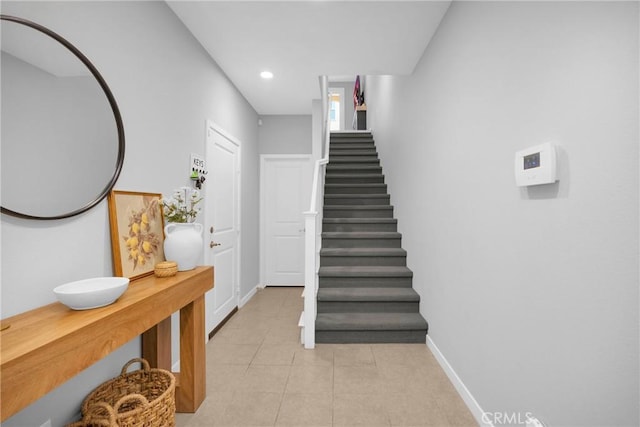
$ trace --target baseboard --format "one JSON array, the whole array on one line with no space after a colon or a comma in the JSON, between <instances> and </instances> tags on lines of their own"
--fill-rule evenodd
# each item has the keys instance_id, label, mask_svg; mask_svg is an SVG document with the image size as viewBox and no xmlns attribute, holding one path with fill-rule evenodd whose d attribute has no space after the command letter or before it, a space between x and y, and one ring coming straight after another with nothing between
<instances>
[{"instance_id":1,"label":"baseboard","mask_svg":"<svg viewBox=\"0 0 640 427\"><path fill-rule=\"evenodd\" d=\"M211 340L216 333L233 317L238 310L238 307L236 307L215 327L208 335L208 340Z\"/></svg>"},{"instance_id":2,"label":"baseboard","mask_svg":"<svg viewBox=\"0 0 640 427\"><path fill-rule=\"evenodd\" d=\"M427 336L427 345L450 380L460 395L470 411L480 426L487 427L494 427L492 423L488 421L487 417L483 417L484 412L478 403L449 363L433 341L432 341L430 336Z\"/></svg>"},{"instance_id":3,"label":"baseboard","mask_svg":"<svg viewBox=\"0 0 640 427\"><path fill-rule=\"evenodd\" d=\"M257 293L259 289L263 289L265 287L258 284L252 289L243 297L239 300L238 308L242 308L245 304L247 304L252 297Z\"/></svg>"}]
</instances>

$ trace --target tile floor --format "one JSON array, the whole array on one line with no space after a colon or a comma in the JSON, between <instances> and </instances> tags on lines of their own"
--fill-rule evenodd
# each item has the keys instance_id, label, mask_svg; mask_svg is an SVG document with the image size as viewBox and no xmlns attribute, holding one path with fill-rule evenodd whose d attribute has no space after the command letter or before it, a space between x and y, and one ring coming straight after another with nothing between
<instances>
[{"instance_id":1,"label":"tile floor","mask_svg":"<svg viewBox=\"0 0 640 427\"><path fill-rule=\"evenodd\" d=\"M274 288L261 290L225 324L207 345L207 398L195 414L176 414L176 427L254 426L478 426L474 419L427 347L422 344L318 344L315 350L306 350L299 344L300 334L297 325L302 307L301 288Z\"/></svg>"}]
</instances>

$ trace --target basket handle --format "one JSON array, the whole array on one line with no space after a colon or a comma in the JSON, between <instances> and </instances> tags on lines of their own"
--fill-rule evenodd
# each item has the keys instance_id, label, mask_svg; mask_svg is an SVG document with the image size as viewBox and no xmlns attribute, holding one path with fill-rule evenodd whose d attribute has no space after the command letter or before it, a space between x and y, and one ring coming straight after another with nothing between
<instances>
[{"instance_id":1,"label":"basket handle","mask_svg":"<svg viewBox=\"0 0 640 427\"><path fill-rule=\"evenodd\" d=\"M121 406L125 403L129 401L137 401L141 403L143 408L144 407L148 407L150 405L148 400L147 399L147 398L140 394L131 394L124 396L117 401L114 407L115 412L118 413Z\"/></svg>"},{"instance_id":2,"label":"basket handle","mask_svg":"<svg viewBox=\"0 0 640 427\"><path fill-rule=\"evenodd\" d=\"M135 358L133 359L132 359L123 366L121 373L121 375L125 375L126 374L129 367L131 365L138 362L141 364L141 370L143 370L147 372L150 371L150 366L147 360L146 360L142 358Z\"/></svg>"},{"instance_id":3,"label":"basket handle","mask_svg":"<svg viewBox=\"0 0 640 427\"><path fill-rule=\"evenodd\" d=\"M98 424L108 426L117 426L116 418L116 414L113 408L108 404L104 402L97 402L90 405L83 417L82 422L86 424Z\"/></svg>"}]
</instances>

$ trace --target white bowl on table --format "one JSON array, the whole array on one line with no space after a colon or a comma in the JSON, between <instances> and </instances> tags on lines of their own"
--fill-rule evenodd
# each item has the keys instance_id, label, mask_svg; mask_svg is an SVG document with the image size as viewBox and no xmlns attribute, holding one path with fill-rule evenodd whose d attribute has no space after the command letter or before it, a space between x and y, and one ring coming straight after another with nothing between
<instances>
[{"instance_id":1,"label":"white bowl on table","mask_svg":"<svg viewBox=\"0 0 640 427\"><path fill-rule=\"evenodd\" d=\"M119 277L98 277L96 278L87 279L67 283L56 287L53 291L59 301L70 308L76 310L84 310L101 307L114 303L126 290L129 284L129 278Z\"/></svg>"}]
</instances>

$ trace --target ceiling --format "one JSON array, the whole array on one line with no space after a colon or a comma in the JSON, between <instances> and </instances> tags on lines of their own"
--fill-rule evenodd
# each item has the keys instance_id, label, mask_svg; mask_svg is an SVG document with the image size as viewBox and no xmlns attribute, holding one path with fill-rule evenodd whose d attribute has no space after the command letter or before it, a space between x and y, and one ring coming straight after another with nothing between
<instances>
[{"instance_id":1,"label":"ceiling","mask_svg":"<svg viewBox=\"0 0 640 427\"><path fill-rule=\"evenodd\" d=\"M311 114L311 100L320 98L318 77L325 74L335 81L354 80L356 75L406 75L412 72L448 8L451 0L441 1L422 0L366 1L303 1L299 0L277 1L219 1L215 0L183 1L166 1L169 6L211 56L260 115L283 114ZM259 75L264 69L273 72L274 78L270 80L261 79Z\"/></svg>"}]
</instances>

